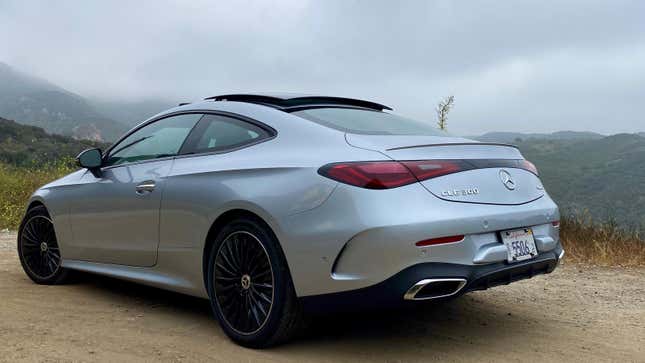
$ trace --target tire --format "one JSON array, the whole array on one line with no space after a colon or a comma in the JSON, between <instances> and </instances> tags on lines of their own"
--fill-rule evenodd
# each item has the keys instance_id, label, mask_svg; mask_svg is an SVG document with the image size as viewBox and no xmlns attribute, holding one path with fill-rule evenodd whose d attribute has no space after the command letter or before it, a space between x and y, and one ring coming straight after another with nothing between
<instances>
[{"instance_id":1,"label":"tire","mask_svg":"<svg viewBox=\"0 0 645 363\"><path fill-rule=\"evenodd\" d=\"M31 280L38 284L49 285L62 284L68 279L69 271L61 266L61 256L53 224L45 206L40 205L30 208L20 225L18 233L17 244L18 255L24 271Z\"/></svg>"},{"instance_id":2,"label":"tire","mask_svg":"<svg viewBox=\"0 0 645 363\"><path fill-rule=\"evenodd\" d=\"M219 321L222 328L229 338L240 345L251 348L267 348L287 341L302 327L302 315L284 255L275 236L262 221L250 218L240 218L232 221L219 231L210 253L207 272L207 287L213 311Z\"/></svg>"}]
</instances>

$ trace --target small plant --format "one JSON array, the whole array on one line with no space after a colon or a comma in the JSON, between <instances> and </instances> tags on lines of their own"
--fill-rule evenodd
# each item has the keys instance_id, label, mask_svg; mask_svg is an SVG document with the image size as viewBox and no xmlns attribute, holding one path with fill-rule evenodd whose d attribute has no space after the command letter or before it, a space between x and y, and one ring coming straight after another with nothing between
<instances>
[{"instance_id":1,"label":"small plant","mask_svg":"<svg viewBox=\"0 0 645 363\"><path fill-rule=\"evenodd\" d=\"M75 170L73 159L69 158L43 164L34 164L28 167L20 167L12 166L0 163L0 230L7 229L12 230L16 230L24 214L27 202L32 193L38 188Z\"/></svg>"},{"instance_id":2,"label":"small plant","mask_svg":"<svg viewBox=\"0 0 645 363\"><path fill-rule=\"evenodd\" d=\"M454 104L454 96L452 95L446 98L445 98L438 103L436 110L438 120L437 125L440 130L447 130L447 116Z\"/></svg>"}]
</instances>

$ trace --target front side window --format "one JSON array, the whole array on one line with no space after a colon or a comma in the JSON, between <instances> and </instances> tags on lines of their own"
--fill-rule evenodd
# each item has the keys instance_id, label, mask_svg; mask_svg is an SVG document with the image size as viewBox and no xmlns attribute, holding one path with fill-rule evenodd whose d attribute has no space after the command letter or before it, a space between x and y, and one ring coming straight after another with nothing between
<instances>
[{"instance_id":1,"label":"front side window","mask_svg":"<svg viewBox=\"0 0 645 363\"><path fill-rule=\"evenodd\" d=\"M236 148L245 145L253 143L270 136L268 132L262 128L253 124L233 118L221 115L207 114L201 120L189 137L182 153L200 153L222 151Z\"/></svg>"},{"instance_id":2,"label":"front side window","mask_svg":"<svg viewBox=\"0 0 645 363\"><path fill-rule=\"evenodd\" d=\"M340 108L314 108L297 111L292 113L310 121L316 122L325 126L349 133L381 135L418 135L441 136L450 136L449 134L434 127L430 122L411 119L384 112L364 109Z\"/></svg>"},{"instance_id":3,"label":"front side window","mask_svg":"<svg viewBox=\"0 0 645 363\"><path fill-rule=\"evenodd\" d=\"M131 134L112 148L106 162L107 166L134 162L177 155L188 134L202 116L202 114L183 114L162 119L145 126Z\"/></svg>"}]
</instances>

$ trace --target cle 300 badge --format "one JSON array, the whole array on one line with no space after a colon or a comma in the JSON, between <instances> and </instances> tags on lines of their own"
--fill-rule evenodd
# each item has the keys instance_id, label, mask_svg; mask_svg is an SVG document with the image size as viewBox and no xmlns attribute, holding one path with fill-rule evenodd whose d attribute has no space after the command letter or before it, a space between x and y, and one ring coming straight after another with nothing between
<instances>
[{"instance_id":1,"label":"cle 300 badge","mask_svg":"<svg viewBox=\"0 0 645 363\"><path fill-rule=\"evenodd\" d=\"M465 189L455 189L443 191L441 193L442 196L447 197L464 196L475 195L479 194L479 189L477 188L467 188Z\"/></svg>"}]
</instances>

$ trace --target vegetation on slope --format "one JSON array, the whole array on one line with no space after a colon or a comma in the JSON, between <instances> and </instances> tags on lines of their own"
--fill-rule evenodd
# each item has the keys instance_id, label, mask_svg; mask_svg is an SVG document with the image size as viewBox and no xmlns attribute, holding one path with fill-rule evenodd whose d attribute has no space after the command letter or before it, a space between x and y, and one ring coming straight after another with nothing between
<instances>
[{"instance_id":1,"label":"vegetation on slope","mask_svg":"<svg viewBox=\"0 0 645 363\"><path fill-rule=\"evenodd\" d=\"M76 140L69 137L48 134L42 129L37 127L21 125L13 121L0 118L0 162L10 165L19 166L27 166L47 164L66 158L74 157L84 149L94 147L104 147L107 145L96 142L84 140Z\"/></svg>"},{"instance_id":2,"label":"vegetation on slope","mask_svg":"<svg viewBox=\"0 0 645 363\"><path fill-rule=\"evenodd\" d=\"M612 220L625 229L636 229L645 234L645 193L643 189L645 182L645 138L635 134L618 134L600 139L579 141L569 140L548 140L528 139L516 143L525 157L535 163L540 172L540 176L548 192L560 207L562 215L575 216L583 212L588 213L588 217L596 221Z\"/></svg>"}]
</instances>

